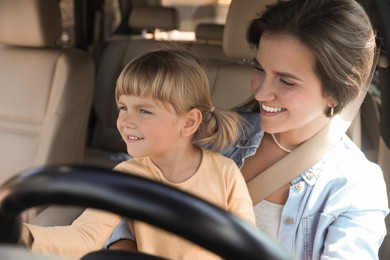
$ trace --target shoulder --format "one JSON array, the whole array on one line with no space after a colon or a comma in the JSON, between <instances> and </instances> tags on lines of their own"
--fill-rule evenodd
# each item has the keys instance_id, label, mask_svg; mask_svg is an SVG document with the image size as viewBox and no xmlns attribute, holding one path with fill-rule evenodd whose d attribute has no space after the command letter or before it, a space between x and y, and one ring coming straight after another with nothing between
<instances>
[{"instance_id":1,"label":"shoulder","mask_svg":"<svg viewBox=\"0 0 390 260\"><path fill-rule=\"evenodd\" d=\"M337 215L347 211L361 211L382 212L387 215L388 209L388 204L386 186L381 168L375 163L369 161L356 145L345 135L339 144L325 159L324 167L311 194L313 198L327 198L327 213Z\"/></svg>"},{"instance_id":2,"label":"shoulder","mask_svg":"<svg viewBox=\"0 0 390 260\"><path fill-rule=\"evenodd\" d=\"M353 142L349 137L345 135L342 139L341 142L339 151L338 158L339 167L346 169L354 170L356 177L361 177L367 175L373 175L374 173L382 175L382 171L380 167L375 163L368 160L364 154Z\"/></svg>"},{"instance_id":3,"label":"shoulder","mask_svg":"<svg viewBox=\"0 0 390 260\"><path fill-rule=\"evenodd\" d=\"M365 192L372 192L376 189L377 192L382 192L385 188L385 184L381 168L375 163L369 161L357 146L345 135L337 146L333 148L330 152L321 162L323 167L316 185L318 189L328 190L332 193L340 194L345 192L349 193L352 191L367 193Z\"/></svg>"},{"instance_id":4,"label":"shoulder","mask_svg":"<svg viewBox=\"0 0 390 260\"><path fill-rule=\"evenodd\" d=\"M203 161L204 163L211 164L217 166L224 166L222 165L229 166L236 166L233 160L219 153L214 152L209 150L203 149Z\"/></svg>"},{"instance_id":5,"label":"shoulder","mask_svg":"<svg viewBox=\"0 0 390 260\"><path fill-rule=\"evenodd\" d=\"M225 187L230 190L234 187L242 187L242 189L246 189L246 184L243 176L240 170L237 165L233 160L222 155L217 153L205 150L203 154L204 154L203 169L207 169L207 178L210 179L212 178L219 179L221 183L224 183Z\"/></svg>"},{"instance_id":6,"label":"shoulder","mask_svg":"<svg viewBox=\"0 0 390 260\"><path fill-rule=\"evenodd\" d=\"M231 159L225 156L218 153L207 150L203 150L203 158L202 162L206 168L207 169L211 171L215 171L220 172L224 175L228 174L232 174L234 175L239 174L241 175L240 171L234 160Z\"/></svg>"},{"instance_id":7,"label":"shoulder","mask_svg":"<svg viewBox=\"0 0 390 260\"><path fill-rule=\"evenodd\" d=\"M148 169L150 165L150 159L147 157L142 157L138 158L133 158L126 161L124 161L115 166L113 170L116 171L127 173L131 173L137 175L143 175L143 174L147 168Z\"/></svg>"},{"instance_id":8,"label":"shoulder","mask_svg":"<svg viewBox=\"0 0 390 260\"><path fill-rule=\"evenodd\" d=\"M323 165L320 179L327 180L337 178L337 183L351 184L365 178L375 178L382 177L382 171L378 165L368 160L360 149L345 135L344 135L340 141L318 164Z\"/></svg>"}]
</instances>

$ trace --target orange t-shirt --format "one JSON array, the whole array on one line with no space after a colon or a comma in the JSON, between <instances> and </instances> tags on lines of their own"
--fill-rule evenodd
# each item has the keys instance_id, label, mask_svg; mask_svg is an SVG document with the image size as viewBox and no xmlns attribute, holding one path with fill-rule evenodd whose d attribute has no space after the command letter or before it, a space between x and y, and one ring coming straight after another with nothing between
<instances>
[{"instance_id":1,"label":"orange t-shirt","mask_svg":"<svg viewBox=\"0 0 390 260\"><path fill-rule=\"evenodd\" d=\"M255 220L252 202L244 180L234 161L219 154L204 150L201 164L195 174L185 181L178 183L174 183L167 181L157 166L147 157L135 158L121 163L114 168L118 171L129 172L166 184L195 195L227 211L249 223L255 227ZM101 249L119 222L121 217L113 214L93 209L88 209L69 226L55 227L41 227L25 224L33 237L32 251L50 253L75 259L79 259L88 252ZM139 251L172 259L205 259L216 258L216 256L208 251L175 235L139 221L129 221L132 227ZM187 223L192 226L195 223Z\"/></svg>"}]
</instances>

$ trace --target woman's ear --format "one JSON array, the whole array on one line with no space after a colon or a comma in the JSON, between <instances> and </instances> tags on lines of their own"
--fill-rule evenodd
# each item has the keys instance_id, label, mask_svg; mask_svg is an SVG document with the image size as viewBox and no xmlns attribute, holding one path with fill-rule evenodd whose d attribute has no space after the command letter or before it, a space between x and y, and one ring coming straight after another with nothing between
<instances>
[{"instance_id":1,"label":"woman's ear","mask_svg":"<svg viewBox=\"0 0 390 260\"><path fill-rule=\"evenodd\" d=\"M202 114L200 110L196 108L192 108L184 117L184 123L183 127L181 131L182 135L188 137L188 136L192 136L198 129L202 121Z\"/></svg>"},{"instance_id":2,"label":"woman's ear","mask_svg":"<svg viewBox=\"0 0 390 260\"><path fill-rule=\"evenodd\" d=\"M335 107L339 104L338 103L332 96L327 96L329 97L326 97L327 106L330 107Z\"/></svg>"}]
</instances>

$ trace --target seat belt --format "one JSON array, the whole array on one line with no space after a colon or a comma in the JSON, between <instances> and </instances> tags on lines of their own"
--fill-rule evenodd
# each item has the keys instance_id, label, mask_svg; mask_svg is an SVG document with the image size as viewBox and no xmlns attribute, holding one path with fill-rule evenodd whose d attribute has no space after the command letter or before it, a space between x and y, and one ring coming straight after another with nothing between
<instances>
[{"instance_id":1,"label":"seat belt","mask_svg":"<svg viewBox=\"0 0 390 260\"><path fill-rule=\"evenodd\" d=\"M295 150L284 157L247 182L247 186L254 205L255 205L283 187L322 159L325 154L336 144L345 133L356 115L368 91L377 66L380 51L378 49L375 55L373 64L366 85L355 100L346 106L339 115L336 115L330 119L327 125L316 134L296 148Z\"/></svg>"}]
</instances>

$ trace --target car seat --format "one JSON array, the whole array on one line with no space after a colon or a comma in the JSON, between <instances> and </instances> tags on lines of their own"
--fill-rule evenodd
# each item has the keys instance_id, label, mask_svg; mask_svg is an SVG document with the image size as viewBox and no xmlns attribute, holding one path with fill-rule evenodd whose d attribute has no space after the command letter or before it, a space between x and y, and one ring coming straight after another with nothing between
<instances>
[{"instance_id":1,"label":"car seat","mask_svg":"<svg viewBox=\"0 0 390 260\"><path fill-rule=\"evenodd\" d=\"M60 9L56 0L0 0L0 163L1 167L0 178L0 183L22 170L31 167L40 165L64 163L78 163L82 161L84 151L85 137L93 92L94 70L94 65L89 55L80 50L72 48L62 48L57 43L62 33Z\"/></svg>"}]
</instances>

